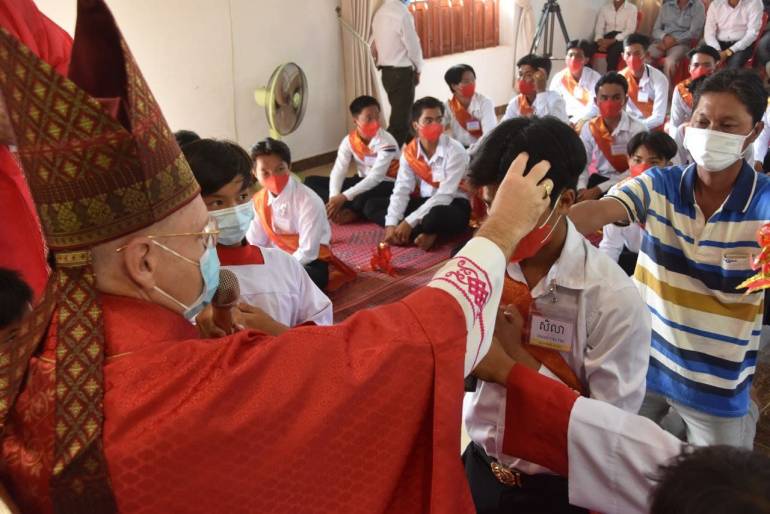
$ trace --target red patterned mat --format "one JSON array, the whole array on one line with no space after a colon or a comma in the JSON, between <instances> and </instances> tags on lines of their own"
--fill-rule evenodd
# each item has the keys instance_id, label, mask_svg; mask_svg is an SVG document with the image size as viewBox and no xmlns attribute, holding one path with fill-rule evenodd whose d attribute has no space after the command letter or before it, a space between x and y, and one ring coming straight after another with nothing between
<instances>
[{"instance_id":1,"label":"red patterned mat","mask_svg":"<svg viewBox=\"0 0 770 514\"><path fill-rule=\"evenodd\" d=\"M347 225L332 224L332 245L334 254L360 273L355 281L330 294L334 307L334 321L339 322L361 309L399 300L428 281L437 267L449 257L451 250L463 241L460 237L449 240L439 240L437 246L428 253L413 247L392 247L392 263L396 276L391 276L384 273L360 270L369 268L369 262L376 247L383 237L384 229L372 223L356 223Z\"/></svg>"}]
</instances>

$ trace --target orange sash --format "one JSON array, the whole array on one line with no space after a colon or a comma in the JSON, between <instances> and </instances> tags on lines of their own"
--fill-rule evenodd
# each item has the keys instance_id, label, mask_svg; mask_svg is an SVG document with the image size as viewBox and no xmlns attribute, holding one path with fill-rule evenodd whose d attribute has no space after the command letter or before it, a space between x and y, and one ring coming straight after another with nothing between
<instances>
[{"instance_id":1,"label":"orange sash","mask_svg":"<svg viewBox=\"0 0 770 514\"><path fill-rule=\"evenodd\" d=\"M433 180L432 171L430 166L423 158L418 156L418 149L419 139L415 137L411 142L404 146L403 154L410 167L419 177L421 179L435 188L439 187L439 183ZM419 189L419 183L416 189Z\"/></svg>"},{"instance_id":2,"label":"orange sash","mask_svg":"<svg viewBox=\"0 0 770 514\"><path fill-rule=\"evenodd\" d=\"M358 158L360 161L365 162L365 158L368 156L375 156L377 155L361 138L357 131L354 129L349 133L348 140L353 152ZM387 172L387 176L391 178L396 178L399 166L399 160L395 158L392 159ZM397 155L395 152L393 156Z\"/></svg>"},{"instance_id":3,"label":"orange sash","mask_svg":"<svg viewBox=\"0 0 770 514\"><path fill-rule=\"evenodd\" d=\"M582 93L580 97L576 96L574 91L577 86L578 88L578 81L576 81L569 70L568 68L563 75L561 81L563 86L569 93L572 96L582 103L584 105L588 105L590 100L590 96L588 92L585 88L581 88Z\"/></svg>"},{"instance_id":4,"label":"orange sash","mask_svg":"<svg viewBox=\"0 0 770 514\"><path fill-rule=\"evenodd\" d=\"M529 344L529 328L527 324L529 317L532 301L529 289L526 284L512 279L506 275L504 281L501 301L501 305L514 305L525 321L522 337L525 342L524 347L533 357L547 368L565 384L584 396L588 396L587 390L575 373L568 365L563 356L559 351Z\"/></svg>"},{"instance_id":5,"label":"orange sash","mask_svg":"<svg viewBox=\"0 0 770 514\"><path fill-rule=\"evenodd\" d=\"M529 103L525 95L520 93L517 98L520 116L525 117L531 117L534 113L534 109Z\"/></svg>"},{"instance_id":6,"label":"orange sash","mask_svg":"<svg viewBox=\"0 0 770 514\"><path fill-rule=\"evenodd\" d=\"M473 117L454 95L448 103L451 110L455 118L464 129L475 138L480 138L483 134L480 123L480 121ZM467 126L470 121L479 121L479 128L474 130L469 130Z\"/></svg>"},{"instance_id":7,"label":"orange sash","mask_svg":"<svg viewBox=\"0 0 770 514\"><path fill-rule=\"evenodd\" d=\"M681 97L689 108L692 109L693 105L693 96L691 92L688 88L692 82L692 78L689 78L677 84L677 89Z\"/></svg>"},{"instance_id":8,"label":"orange sash","mask_svg":"<svg viewBox=\"0 0 770 514\"><path fill-rule=\"evenodd\" d=\"M621 155L613 155L612 150L613 138L601 116L592 119L589 123L589 128L594 139L597 145L606 158L617 172L625 172L628 168L628 162L625 153Z\"/></svg>"},{"instance_id":9,"label":"orange sash","mask_svg":"<svg viewBox=\"0 0 770 514\"><path fill-rule=\"evenodd\" d=\"M277 234L273 228L272 221L272 210L268 203L267 189L261 189L254 197L253 203L261 225L266 234L275 246L288 253L293 253L299 248L299 234ZM326 289L331 292L336 290L346 283L356 278L356 272L333 254L329 245L321 244L319 250L319 259L330 264L329 281Z\"/></svg>"},{"instance_id":10,"label":"orange sash","mask_svg":"<svg viewBox=\"0 0 770 514\"><path fill-rule=\"evenodd\" d=\"M640 102L638 101L639 89L639 84L633 72L630 68L627 67L620 72L627 80L629 88L628 93L629 97L633 102L634 104L645 117L650 117L653 111L654 101Z\"/></svg>"}]
</instances>

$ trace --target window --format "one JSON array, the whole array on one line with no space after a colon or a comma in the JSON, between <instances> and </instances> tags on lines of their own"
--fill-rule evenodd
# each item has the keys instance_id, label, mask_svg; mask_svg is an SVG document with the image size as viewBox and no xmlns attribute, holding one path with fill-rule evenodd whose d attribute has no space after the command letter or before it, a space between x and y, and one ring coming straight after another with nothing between
<instances>
[{"instance_id":1,"label":"window","mask_svg":"<svg viewBox=\"0 0 770 514\"><path fill-rule=\"evenodd\" d=\"M414 18L417 32L420 38L424 58L434 57L478 49L499 46L499 0L412 0L408 7Z\"/></svg>"}]
</instances>

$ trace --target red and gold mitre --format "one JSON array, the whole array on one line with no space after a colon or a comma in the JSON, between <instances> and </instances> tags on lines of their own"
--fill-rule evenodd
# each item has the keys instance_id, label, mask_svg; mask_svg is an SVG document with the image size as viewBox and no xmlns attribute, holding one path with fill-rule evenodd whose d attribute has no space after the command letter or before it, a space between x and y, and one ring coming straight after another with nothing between
<instances>
[{"instance_id":1,"label":"red and gold mitre","mask_svg":"<svg viewBox=\"0 0 770 514\"><path fill-rule=\"evenodd\" d=\"M103 0L78 0L78 16L68 77L63 77L7 32L0 28L0 92L15 135L19 157L36 206L46 240L57 261L43 301L25 323L25 336L12 348L0 348L0 425L4 422L18 391L28 363L50 319L56 338L56 362L54 436L54 467L50 482L56 512L115 512L116 506L110 485L102 441L104 336L102 309L91 262L90 247L124 236L157 222L193 200L199 193L198 185L111 14Z\"/></svg>"}]
</instances>

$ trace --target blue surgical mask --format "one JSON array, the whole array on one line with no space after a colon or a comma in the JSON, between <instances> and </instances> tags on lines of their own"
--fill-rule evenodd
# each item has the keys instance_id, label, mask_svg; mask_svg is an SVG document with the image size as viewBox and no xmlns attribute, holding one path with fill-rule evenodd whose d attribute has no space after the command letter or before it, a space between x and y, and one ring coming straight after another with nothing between
<instances>
[{"instance_id":1,"label":"blue surgical mask","mask_svg":"<svg viewBox=\"0 0 770 514\"><path fill-rule=\"evenodd\" d=\"M184 309L183 316L191 322L203 309L210 304L219 285L219 276L220 264L216 250L216 247L212 244L207 247L200 259L197 263L162 244L154 240L152 242L169 252L186 261L199 266L203 281L203 288L199 297L189 305L186 305L180 301L156 286L154 289Z\"/></svg>"},{"instance_id":2,"label":"blue surgical mask","mask_svg":"<svg viewBox=\"0 0 770 514\"><path fill-rule=\"evenodd\" d=\"M212 218L216 219L219 230L218 239L221 244L226 245L234 245L240 243L243 239L251 223L255 216L255 212L251 201L234 207L209 212Z\"/></svg>"}]
</instances>

